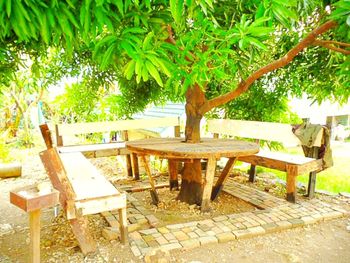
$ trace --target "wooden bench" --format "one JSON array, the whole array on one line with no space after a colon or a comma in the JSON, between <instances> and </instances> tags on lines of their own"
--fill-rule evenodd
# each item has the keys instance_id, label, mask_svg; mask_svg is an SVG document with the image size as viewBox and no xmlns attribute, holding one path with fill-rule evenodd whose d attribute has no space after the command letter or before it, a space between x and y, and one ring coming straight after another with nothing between
<instances>
[{"instance_id":1,"label":"wooden bench","mask_svg":"<svg viewBox=\"0 0 350 263\"><path fill-rule=\"evenodd\" d=\"M295 202L296 196L296 190L297 176L303 174L309 173L308 197L313 197L315 188L316 173L323 169L322 159L316 159L318 156L318 150L322 143L323 131L321 130L314 141L313 148L314 158L305 157L300 155L295 155L283 153L266 151L261 150L260 152L254 155L239 157L239 160L251 164L249 181L254 182L256 173L255 166L261 166L286 172L287 176L286 185L287 195L286 199L291 202ZM208 121L208 131L212 133L217 138L219 134L232 136L240 138L246 138L255 139L257 143L261 140L280 142L286 145L301 145L299 140L292 131L292 126L288 124L265 122L235 120L223 119L212 119Z\"/></svg>"},{"instance_id":2,"label":"wooden bench","mask_svg":"<svg viewBox=\"0 0 350 263\"><path fill-rule=\"evenodd\" d=\"M77 239L82 252L85 254L96 251L96 244L88 230L88 220L84 216L118 209L119 213L121 240L125 244L127 240L126 194L120 193L85 157L82 153L78 152L64 153L59 153L57 148L52 147L52 142L47 125L41 125L40 127L47 147L48 149L40 153L40 157L54 188L60 192L60 202L66 213L67 218L71 225L73 232Z\"/></svg>"},{"instance_id":3,"label":"wooden bench","mask_svg":"<svg viewBox=\"0 0 350 263\"><path fill-rule=\"evenodd\" d=\"M126 159L128 175L131 176L134 174L135 179L139 179L138 159L136 155L129 153L125 146L125 141L133 140L132 135L133 131L164 127L174 127L174 137L180 137L180 121L178 117L166 117L164 118L154 118L129 120L98 122L67 124L58 124L55 126L56 134L56 141L60 152L81 152L88 158L103 157L121 155L126 155ZM84 145L68 145L64 142L66 136L74 136L84 134L114 132L118 131L122 132L123 141L117 142L96 144ZM150 134L146 130L146 134Z\"/></svg>"}]
</instances>

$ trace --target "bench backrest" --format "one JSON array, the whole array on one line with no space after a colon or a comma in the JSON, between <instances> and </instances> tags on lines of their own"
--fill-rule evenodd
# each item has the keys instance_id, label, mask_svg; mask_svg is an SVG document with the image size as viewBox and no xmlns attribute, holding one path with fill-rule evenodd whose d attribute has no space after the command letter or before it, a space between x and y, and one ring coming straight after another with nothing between
<instances>
[{"instance_id":1,"label":"bench backrest","mask_svg":"<svg viewBox=\"0 0 350 263\"><path fill-rule=\"evenodd\" d=\"M280 142L287 145L296 145L301 144L299 140L292 131L292 126L289 124L278 123L268 122L248 121L242 120L220 119L211 119L207 121L208 125L208 131L214 134L219 134L230 135L236 137L264 140L271 141ZM322 131L317 138L315 142L314 146L320 146L322 139Z\"/></svg>"},{"instance_id":2,"label":"bench backrest","mask_svg":"<svg viewBox=\"0 0 350 263\"><path fill-rule=\"evenodd\" d=\"M63 146L63 136L69 136L81 134L85 134L102 132L123 131L133 130L154 128L163 127L174 127L174 133L175 137L180 137L180 121L178 117L166 117L164 118L150 118L146 119L126 120L115 121L97 122L84 123L64 124L60 124L56 125L56 138L58 146Z\"/></svg>"}]
</instances>

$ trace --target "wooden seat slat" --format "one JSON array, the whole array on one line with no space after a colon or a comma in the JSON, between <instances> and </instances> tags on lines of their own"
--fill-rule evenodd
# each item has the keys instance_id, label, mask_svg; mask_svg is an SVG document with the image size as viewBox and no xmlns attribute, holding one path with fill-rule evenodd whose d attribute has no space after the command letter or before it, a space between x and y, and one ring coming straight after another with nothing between
<instances>
[{"instance_id":1,"label":"wooden seat slat","mask_svg":"<svg viewBox=\"0 0 350 263\"><path fill-rule=\"evenodd\" d=\"M96 151L114 149L118 149L125 148L125 142L118 142L114 143L96 144L78 145L74 145L70 146L59 147L59 152L62 153L77 152Z\"/></svg>"},{"instance_id":2,"label":"wooden seat slat","mask_svg":"<svg viewBox=\"0 0 350 263\"><path fill-rule=\"evenodd\" d=\"M276 160L284 162L291 164L300 165L305 164L314 160L316 160L312 158L306 157L299 155L285 153L268 151L260 150L259 153L255 154L257 156Z\"/></svg>"},{"instance_id":3,"label":"wooden seat slat","mask_svg":"<svg viewBox=\"0 0 350 263\"><path fill-rule=\"evenodd\" d=\"M102 175L99 172L96 167L89 162L82 154L78 152L72 153L61 153L60 157L65 168L67 176L76 195L75 201L76 200L92 199L94 198L107 196L118 195L119 191Z\"/></svg>"}]
</instances>

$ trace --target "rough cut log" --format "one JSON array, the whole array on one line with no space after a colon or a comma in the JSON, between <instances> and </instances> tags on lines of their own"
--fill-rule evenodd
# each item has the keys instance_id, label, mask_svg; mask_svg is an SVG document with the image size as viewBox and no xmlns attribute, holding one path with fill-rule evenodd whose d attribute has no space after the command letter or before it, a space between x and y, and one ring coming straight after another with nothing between
<instances>
[{"instance_id":1,"label":"rough cut log","mask_svg":"<svg viewBox=\"0 0 350 263\"><path fill-rule=\"evenodd\" d=\"M21 176L22 172L22 165L19 163L11 163L9 164L0 164L0 178L4 178L17 177Z\"/></svg>"}]
</instances>

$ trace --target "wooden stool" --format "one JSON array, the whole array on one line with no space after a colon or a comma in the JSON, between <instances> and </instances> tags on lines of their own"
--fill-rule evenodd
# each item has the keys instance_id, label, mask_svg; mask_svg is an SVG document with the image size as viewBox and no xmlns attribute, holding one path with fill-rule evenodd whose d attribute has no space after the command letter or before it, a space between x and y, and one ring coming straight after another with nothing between
<instances>
[{"instance_id":1,"label":"wooden stool","mask_svg":"<svg viewBox=\"0 0 350 263\"><path fill-rule=\"evenodd\" d=\"M52 207L58 204L59 198L59 192L53 189L46 191L39 192L38 188L35 186L29 186L17 189L10 192L10 202L25 211L29 213L30 237L30 263L40 263L40 221L41 209L46 208Z\"/></svg>"}]
</instances>

